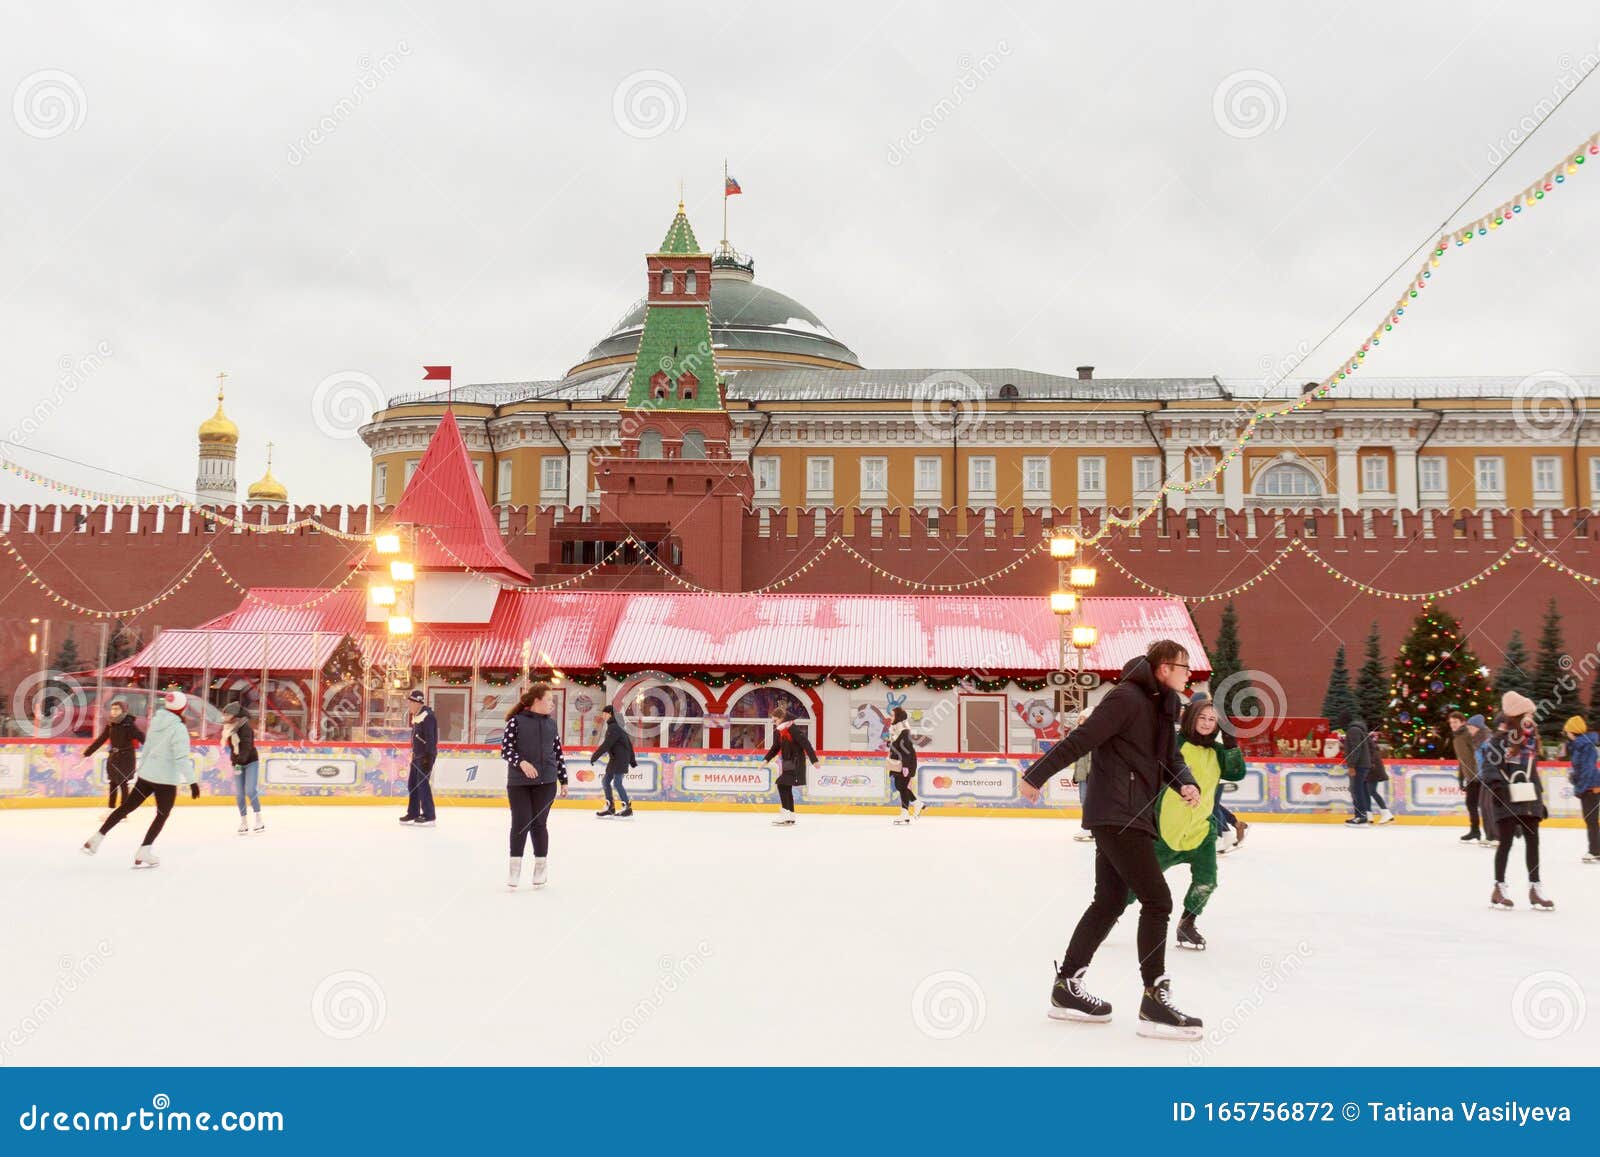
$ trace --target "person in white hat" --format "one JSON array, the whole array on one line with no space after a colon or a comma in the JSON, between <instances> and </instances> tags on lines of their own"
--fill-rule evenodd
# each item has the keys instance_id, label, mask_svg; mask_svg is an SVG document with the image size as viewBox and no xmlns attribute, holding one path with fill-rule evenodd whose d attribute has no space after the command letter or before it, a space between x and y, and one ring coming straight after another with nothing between
<instances>
[{"instance_id":1,"label":"person in white hat","mask_svg":"<svg viewBox=\"0 0 1600 1157\"><path fill-rule=\"evenodd\" d=\"M84 854L95 855L105 835L150 797L155 797L157 812L134 859L134 868L154 868L160 864L152 849L174 806L179 786L188 783L192 798L198 798L200 793L190 747L190 736L182 716L188 697L180 691L168 691L161 700L162 710L153 711L137 764L137 779L127 796L81 847Z\"/></svg>"}]
</instances>

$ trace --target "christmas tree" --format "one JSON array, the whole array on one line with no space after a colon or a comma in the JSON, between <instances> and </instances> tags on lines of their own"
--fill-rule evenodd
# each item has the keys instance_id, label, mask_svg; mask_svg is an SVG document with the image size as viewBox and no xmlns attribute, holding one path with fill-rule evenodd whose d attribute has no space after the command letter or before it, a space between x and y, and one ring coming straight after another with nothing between
<instances>
[{"instance_id":1,"label":"christmas tree","mask_svg":"<svg viewBox=\"0 0 1600 1157\"><path fill-rule=\"evenodd\" d=\"M1391 697L1391 690L1380 653L1381 641L1377 622L1373 623L1365 643L1364 662L1358 673L1355 688L1355 696L1358 712L1370 727L1382 727Z\"/></svg>"},{"instance_id":2,"label":"christmas tree","mask_svg":"<svg viewBox=\"0 0 1600 1157\"><path fill-rule=\"evenodd\" d=\"M1223 609L1217 635L1209 651L1212 669L1209 683L1219 711L1224 718L1239 716L1244 713L1240 708L1249 708L1254 697L1249 694L1249 678L1241 676L1242 666L1238 633L1238 619L1233 603L1230 599Z\"/></svg>"},{"instance_id":3,"label":"christmas tree","mask_svg":"<svg viewBox=\"0 0 1600 1157\"><path fill-rule=\"evenodd\" d=\"M1468 715L1490 713L1491 695L1484 672L1464 637L1457 618L1437 604L1426 604L1419 613L1397 655L1391 675L1391 700L1387 730L1396 755L1414 758L1448 758L1452 752L1445 718L1453 710Z\"/></svg>"},{"instance_id":4,"label":"christmas tree","mask_svg":"<svg viewBox=\"0 0 1600 1157\"><path fill-rule=\"evenodd\" d=\"M1358 710L1358 703L1351 685L1350 675L1346 661L1345 648L1341 645L1337 649L1327 688L1321 708L1322 715L1329 720L1332 727L1338 730L1345 729Z\"/></svg>"},{"instance_id":5,"label":"christmas tree","mask_svg":"<svg viewBox=\"0 0 1600 1157\"><path fill-rule=\"evenodd\" d=\"M1503 663L1495 677L1495 690L1500 696L1509 691L1515 691L1530 696L1533 684L1530 658L1519 631L1514 630L1505 648Z\"/></svg>"},{"instance_id":6,"label":"christmas tree","mask_svg":"<svg viewBox=\"0 0 1600 1157\"><path fill-rule=\"evenodd\" d=\"M1531 694L1538 707L1537 718L1542 739L1548 744L1557 744L1563 741L1563 726L1567 719L1581 712L1582 705L1577 693L1577 679L1570 672L1572 661L1564 646L1561 617L1556 601L1550 599L1542 626Z\"/></svg>"},{"instance_id":7,"label":"christmas tree","mask_svg":"<svg viewBox=\"0 0 1600 1157\"><path fill-rule=\"evenodd\" d=\"M55 658L54 669L63 672L75 672L81 669L82 663L73 631L69 628L67 634L63 640Z\"/></svg>"}]
</instances>

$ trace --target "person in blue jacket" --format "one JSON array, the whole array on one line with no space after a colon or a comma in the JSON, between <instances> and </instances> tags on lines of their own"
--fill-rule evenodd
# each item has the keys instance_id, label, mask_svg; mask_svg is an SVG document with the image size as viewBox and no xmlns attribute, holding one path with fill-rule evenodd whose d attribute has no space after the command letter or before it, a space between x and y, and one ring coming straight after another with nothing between
<instances>
[{"instance_id":1,"label":"person in blue jacket","mask_svg":"<svg viewBox=\"0 0 1600 1157\"><path fill-rule=\"evenodd\" d=\"M1583 858L1584 863L1600 863L1600 769L1597 765L1597 752L1600 748L1600 737L1589 730L1587 722L1580 716L1574 716L1564 724L1564 732L1569 737L1568 756L1570 763L1569 776L1573 792L1579 801L1587 831L1587 851Z\"/></svg>"},{"instance_id":2,"label":"person in blue jacket","mask_svg":"<svg viewBox=\"0 0 1600 1157\"><path fill-rule=\"evenodd\" d=\"M152 712L145 739L137 759L137 777L129 794L82 846L84 854L94 855L107 834L149 798L155 798L157 811L135 856L134 868L155 868L161 863L153 851L153 844L161 832L174 806L179 785L189 785L192 798L198 799L200 792L191 752L190 736L182 715L187 703L187 695L178 691L169 691L162 697L160 709Z\"/></svg>"},{"instance_id":3,"label":"person in blue jacket","mask_svg":"<svg viewBox=\"0 0 1600 1157\"><path fill-rule=\"evenodd\" d=\"M411 759L408 774L408 807L400 822L415 827L433 827L436 821L435 807L431 787L431 773L437 757L438 745L438 724L434 711L427 705L424 693L419 689L413 689L408 697L414 708L408 713L411 732Z\"/></svg>"}]
</instances>

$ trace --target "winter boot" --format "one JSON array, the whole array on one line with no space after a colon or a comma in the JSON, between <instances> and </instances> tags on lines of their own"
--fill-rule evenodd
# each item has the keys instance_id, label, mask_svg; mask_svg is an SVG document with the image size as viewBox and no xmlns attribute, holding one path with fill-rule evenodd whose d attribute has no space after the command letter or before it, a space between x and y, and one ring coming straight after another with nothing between
<instances>
[{"instance_id":1,"label":"winter boot","mask_svg":"<svg viewBox=\"0 0 1600 1157\"><path fill-rule=\"evenodd\" d=\"M897 818L894 819L893 823L898 826L911 824L911 813L908 808L902 807Z\"/></svg>"},{"instance_id":2,"label":"winter boot","mask_svg":"<svg viewBox=\"0 0 1600 1157\"><path fill-rule=\"evenodd\" d=\"M1512 909L1515 905L1506 892L1503 883L1497 882L1494 887L1490 902L1492 908Z\"/></svg>"},{"instance_id":3,"label":"winter boot","mask_svg":"<svg viewBox=\"0 0 1600 1157\"><path fill-rule=\"evenodd\" d=\"M611 802L607 802L605 808L595 813L598 818L605 818L615 816L617 813L615 807Z\"/></svg>"},{"instance_id":4,"label":"winter boot","mask_svg":"<svg viewBox=\"0 0 1600 1157\"><path fill-rule=\"evenodd\" d=\"M150 846L146 845L140 847L136 855L133 867L137 869L142 868L154 868L159 866L160 861Z\"/></svg>"},{"instance_id":5,"label":"winter boot","mask_svg":"<svg viewBox=\"0 0 1600 1157\"><path fill-rule=\"evenodd\" d=\"M522 857L510 857L507 884L509 890L516 890L520 884L522 867Z\"/></svg>"},{"instance_id":6,"label":"winter boot","mask_svg":"<svg viewBox=\"0 0 1600 1157\"><path fill-rule=\"evenodd\" d=\"M772 826L778 827L785 826L793 826L796 821L794 813L786 810L781 810L779 817L771 821Z\"/></svg>"},{"instance_id":7,"label":"winter boot","mask_svg":"<svg viewBox=\"0 0 1600 1157\"><path fill-rule=\"evenodd\" d=\"M539 888L546 885L548 869L546 857L535 857L533 869L529 882L532 887Z\"/></svg>"},{"instance_id":8,"label":"winter boot","mask_svg":"<svg viewBox=\"0 0 1600 1157\"><path fill-rule=\"evenodd\" d=\"M624 804L621 810L616 813L616 818L623 819L629 819L634 817L634 812L630 803Z\"/></svg>"},{"instance_id":9,"label":"winter boot","mask_svg":"<svg viewBox=\"0 0 1600 1157\"><path fill-rule=\"evenodd\" d=\"M1083 978L1086 968L1069 975L1058 964L1056 977L1052 990L1049 1014L1050 1019L1103 1023L1111 1020L1112 1004L1089 993L1083 985Z\"/></svg>"},{"instance_id":10,"label":"winter boot","mask_svg":"<svg viewBox=\"0 0 1600 1157\"><path fill-rule=\"evenodd\" d=\"M1535 882L1530 887L1529 900L1534 909L1540 911L1553 911L1556 906L1545 894L1541 883Z\"/></svg>"},{"instance_id":11,"label":"winter boot","mask_svg":"<svg viewBox=\"0 0 1600 1157\"><path fill-rule=\"evenodd\" d=\"M103 834L95 830L82 846L81 850L84 854L92 856L96 854L104 838Z\"/></svg>"},{"instance_id":12,"label":"winter boot","mask_svg":"<svg viewBox=\"0 0 1600 1157\"><path fill-rule=\"evenodd\" d=\"M1164 1039L1197 1040L1203 1036L1203 1025L1200 1019L1183 1013L1175 1007L1170 996L1170 979L1163 975L1152 985L1145 988L1140 1010L1138 1035Z\"/></svg>"},{"instance_id":13,"label":"winter boot","mask_svg":"<svg viewBox=\"0 0 1600 1157\"><path fill-rule=\"evenodd\" d=\"M236 830L237 834L247 834L249 829L247 819L245 815L241 814L238 825Z\"/></svg>"},{"instance_id":14,"label":"winter boot","mask_svg":"<svg viewBox=\"0 0 1600 1157\"><path fill-rule=\"evenodd\" d=\"M263 832L266 828L260 811L254 812L254 824L252 830L255 832Z\"/></svg>"},{"instance_id":15,"label":"winter boot","mask_svg":"<svg viewBox=\"0 0 1600 1157\"><path fill-rule=\"evenodd\" d=\"M1176 943L1178 947L1192 950L1203 951L1208 947L1205 939L1199 932L1195 924L1196 916L1186 911L1181 918L1176 928Z\"/></svg>"}]
</instances>

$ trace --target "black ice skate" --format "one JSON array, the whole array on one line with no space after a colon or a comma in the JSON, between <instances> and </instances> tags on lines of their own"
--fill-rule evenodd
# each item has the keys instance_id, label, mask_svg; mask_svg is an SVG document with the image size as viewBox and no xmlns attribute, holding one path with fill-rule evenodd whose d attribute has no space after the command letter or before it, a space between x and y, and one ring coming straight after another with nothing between
<instances>
[{"instance_id":1,"label":"black ice skate","mask_svg":"<svg viewBox=\"0 0 1600 1157\"><path fill-rule=\"evenodd\" d=\"M595 813L597 817L603 818L615 816L617 813L615 808L612 804L608 802L603 810L598 811Z\"/></svg>"},{"instance_id":2,"label":"black ice skate","mask_svg":"<svg viewBox=\"0 0 1600 1157\"><path fill-rule=\"evenodd\" d=\"M1206 940L1199 932L1195 924L1196 917L1192 913L1185 912L1178 924L1176 931L1176 943L1178 947L1192 950L1203 951L1207 948Z\"/></svg>"},{"instance_id":3,"label":"black ice skate","mask_svg":"<svg viewBox=\"0 0 1600 1157\"><path fill-rule=\"evenodd\" d=\"M617 818L626 819L634 817L634 812L630 803L626 803L623 807L617 814Z\"/></svg>"},{"instance_id":4,"label":"black ice skate","mask_svg":"<svg viewBox=\"0 0 1600 1157\"><path fill-rule=\"evenodd\" d=\"M1173 1005L1169 992L1170 980L1164 976L1145 989L1141 1004L1138 1033L1142 1036L1164 1039L1197 1040L1203 1036L1203 1024L1199 1018L1184 1014Z\"/></svg>"},{"instance_id":5,"label":"black ice skate","mask_svg":"<svg viewBox=\"0 0 1600 1157\"><path fill-rule=\"evenodd\" d=\"M1068 976L1058 964L1056 979L1052 991L1049 1015L1051 1019L1101 1023L1110 1022L1112 1011L1111 1004L1087 992L1082 981L1086 968Z\"/></svg>"}]
</instances>

